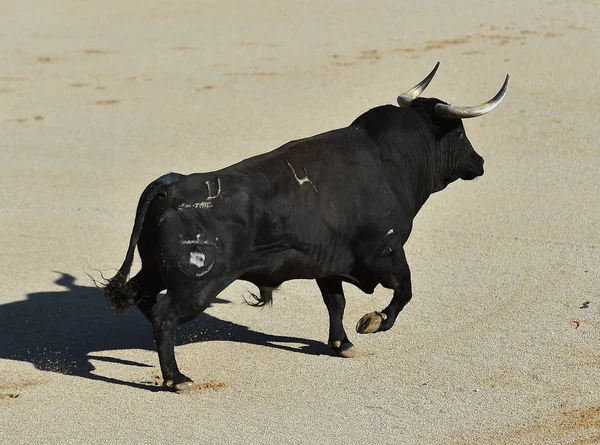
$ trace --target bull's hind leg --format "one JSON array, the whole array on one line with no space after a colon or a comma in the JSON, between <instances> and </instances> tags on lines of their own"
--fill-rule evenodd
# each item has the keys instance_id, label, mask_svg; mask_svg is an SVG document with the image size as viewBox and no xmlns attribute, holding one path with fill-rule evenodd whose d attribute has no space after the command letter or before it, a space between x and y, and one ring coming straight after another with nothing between
<instances>
[{"instance_id":1,"label":"bull's hind leg","mask_svg":"<svg viewBox=\"0 0 600 445\"><path fill-rule=\"evenodd\" d=\"M156 344L161 370L163 377L163 385L174 390L192 389L193 384L192 380L180 372L175 359L174 348L175 335L177 328L182 321L180 316L173 302L173 298L172 293L168 292L150 311L152 319L154 340Z\"/></svg>"},{"instance_id":2,"label":"bull's hind leg","mask_svg":"<svg viewBox=\"0 0 600 445\"><path fill-rule=\"evenodd\" d=\"M197 280L189 281L182 276L176 289L169 289L166 295L157 302L150 312L152 320L154 337L157 348L161 370L163 377L163 385L169 389L176 391L188 390L194 387L193 381L179 370L175 357L174 350L175 334L178 326L193 319L202 312L214 301L216 297L231 281L227 282L216 280Z\"/></svg>"},{"instance_id":3,"label":"bull's hind leg","mask_svg":"<svg viewBox=\"0 0 600 445\"><path fill-rule=\"evenodd\" d=\"M403 249L398 249L394 254L383 258L376 264L379 266L375 272L381 285L394 291L393 298L387 307L382 312L373 312L365 315L357 322L356 331L363 334L386 331L390 329L394 324L399 313L412 298L412 291L410 271Z\"/></svg>"},{"instance_id":4,"label":"bull's hind leg","mask_svg":"<svg viewBox=\"0 0 600 445\"><path fill-rule=\"evenodd\" d=\"M328 345L336 355L343 357L352 357L356 356L358 351L349 340L343 326L343 315L345 307L345 295L344 297L341 281L334 279L316 279L317 283L319 287L329 314L330 323Z\"/></svg>"}]
</instances>

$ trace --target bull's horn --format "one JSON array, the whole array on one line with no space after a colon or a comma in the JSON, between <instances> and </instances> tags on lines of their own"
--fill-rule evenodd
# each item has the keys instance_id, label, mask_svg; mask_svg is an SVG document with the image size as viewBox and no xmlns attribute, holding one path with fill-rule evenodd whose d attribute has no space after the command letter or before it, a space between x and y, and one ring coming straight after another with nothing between
<instances>
[{"instance_id":1,"label":"bull's horn","mask_svg":"<svg viewBox=\"0 0 600 445\"><path fill-rule=\"evenodd\" d=\"M438 68L440 63L438 61L434 68L425 79L412 88L398 96L397 100L399 107L406 107L424 91L433 78Z\"/></svg>"},{"instance_id":2,"label":"bull's horn","mask_svg":"<svg viewBox=\"0 0 600 445\"><path fill-rule=\"evenodd\" d=\"M509 79L509 75L507 74L503 85L498 93L490 100L482 104L475 106L455 106L443 104L437 104L434 109L436 115L444 119L460 119L477 117L489 113L499 105L503 99L506 93Z\"/></svg>"}]
</instances>

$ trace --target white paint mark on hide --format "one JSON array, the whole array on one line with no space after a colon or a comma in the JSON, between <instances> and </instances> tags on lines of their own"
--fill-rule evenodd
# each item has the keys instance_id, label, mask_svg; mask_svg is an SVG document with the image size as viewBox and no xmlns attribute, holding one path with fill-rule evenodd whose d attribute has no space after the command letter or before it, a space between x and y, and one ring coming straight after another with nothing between
<instances>
[{"instance_id":1,"label":"white paint mark on hide","mask_svg":"<svg viewBox=\"0 0 600 445\"><path fill-rule=\"evenodd\" d=\"M386 234L386 236L390 235L395 232L394 231L394 230L393 228L389 230Z\"/></svg>"},{"instance_id":2,"label":"white paint mark on hide","mask_svg":"<svg viewBox=\"0 0 600 445\"><path fill-rule=\"evenodd\" d=\"M211 195L211 188L210 181L206 181L206 183L208 190L209 196L207 197L207 201L213 200L219 196L221 192L221 187L220 178L217 178L218 189L215 195Z\"/></svg>"},{"instance_id":3,"label":"white paint mark on hide","mask_svg":"<svg viewBox=\"0 0 600 445\"><path fill-rule=\"evenodd\" d=\"M202 235L201 234L197 234L196 237L196 239L190 240L182 240L181 243L183 245L188 245L197 244L197 245L201 244L205 244L203 240L201 239Z\"/></svg>"},{"instance_id":4,"label":"white paint mark on hide","mask_svg":"<svg viewBox=\"0 0 600 445\"><path fill-rule=\"evenodd\" d=\"M199 268L203 267L205 265L205 261L206 257L204 253L198 252L191 252L190 254L190 258L189 263Z\"/></svg>"},{"instance_id":5,"label":"white paint mark on hide","mask_svg":"<svg viewBox=\"0 0 600 445\"><path fill-rule=\"evenodd\" d=\"M205 181L208 191L208 195L205 201L201 202L193 203L183 203L178 206L178 211L182 211L186 209L198 209L207 210L212 208L214 203L210 202L220 196L221 192L221 185L220 178L217 178L217 189L214 193L214 184L212 187L210 181Z\"/></svg>"},{"instance_id":6,"label":"white paint mark on hide","mask_svg":"<svg viewBox=\"0 0 600 445\"><path fill-rule=\"evenodd\" d=\"M319 193L318 189L316 187L313 182L309 179L305 168L304 170L304 174L305 174L304 178L299 178L291 164L287 161L286 162L292 171L295 178L299 185L301 186L305 183L309 183L314 189L317 193Z\"/></svg>"},{"instance_id":7,"label":"white paint mark on hide","mask_svg":"<svg viewBox=\"0 0 600 445\"><path fill-rule=\"evenodd\" d=\"M189 209L209 209L213 206L212 202L208 202L204 201L204 202L195 203L191 204L181 204L178 208L178 210Z\"/></svg>"}]
</instances>

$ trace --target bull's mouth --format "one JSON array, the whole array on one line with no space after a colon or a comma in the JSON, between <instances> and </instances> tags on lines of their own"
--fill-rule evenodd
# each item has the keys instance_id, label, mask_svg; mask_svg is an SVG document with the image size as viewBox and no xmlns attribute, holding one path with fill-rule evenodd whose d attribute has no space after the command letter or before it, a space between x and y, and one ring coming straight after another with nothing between
<instances>
[{"instance_id":1,"label":"bull's mouth","mask_svg":"<svg viewBox=\"0 0 600 445\"><path fill-rule=\"evenodd\" d=\"M474 165L473 164L469 165L463 169L459 176L462 180L472 180L483 175L484 173L484 166L483 168L484 163L481 157L481 161Z\"/></svg>"},{"instance_id":2,"label":"bull's mouth","mask_svg":"<svg viewBox=\"0 0 600 445\"><path fill-rule=\"evenodd\" d=\"M484 172L483 163L482 161L479 165L475 166L471 165L462 169L462 171L454 173L440 182L434 189L432 193L440 191L444 189L451 183L452 183L458 179L467 180L472 180L483 175Z\"/></svg>"},{"instance_id":3,"label":"bull's mouth","mask_svg":"<svg viewBox=\"0 0 600 445\"><path fill-rule=\"evenodd\" d=\"M483 167L482 167L478 170L468 170L464 172L460 175L460 178L464 180L472 180L483 175L484 171Z\"/></svg>"}]
</instances>

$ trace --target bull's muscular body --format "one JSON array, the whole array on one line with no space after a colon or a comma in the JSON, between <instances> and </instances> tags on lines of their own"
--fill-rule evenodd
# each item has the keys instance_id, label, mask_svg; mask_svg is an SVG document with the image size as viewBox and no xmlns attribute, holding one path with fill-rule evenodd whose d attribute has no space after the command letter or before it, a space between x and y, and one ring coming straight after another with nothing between
<instances>
[{"instance_id":1,"label":"bull's muscular body","mask_svg":"<svg viewBox=\"0 0 600 445\"><path fill-rule=\"evenodd\" d=\"M392 327L399 312L412 297L410 274L403 247L411 231L413 218L429 196L459 178L472 179L483 174L483 160L473 149L465 135L461 120L438 117L434 109L440 100L415 98L405 107L383 106L367 111L348 127L289 143L271 152L248 159L219 171L186 176L173 173L163 176L149 185L141 196L127 257L119 272L106 286L105 293L116 310L124 310L136 303L153 325L165 385L178 390L189 388L192 381L178 371L174 356L174 334L177 326L193 318L211 304L222 290L238 278L250 281L260 288L259 304L270 302L272 290L285 281L293 279L316 279L330 315L329 344L336 354L348 357L356 353L344 330L342 321L345 302L341 282L350 282L369 294L379 284L394 291L392 301L383 311L367 314L358 322L357 331L361 333L384 331ZM142 268L136 276L126 282L136 244L142 260ZM167 294L157 302L158 292L168 289Z\"/></svg>"}]
</instances>

